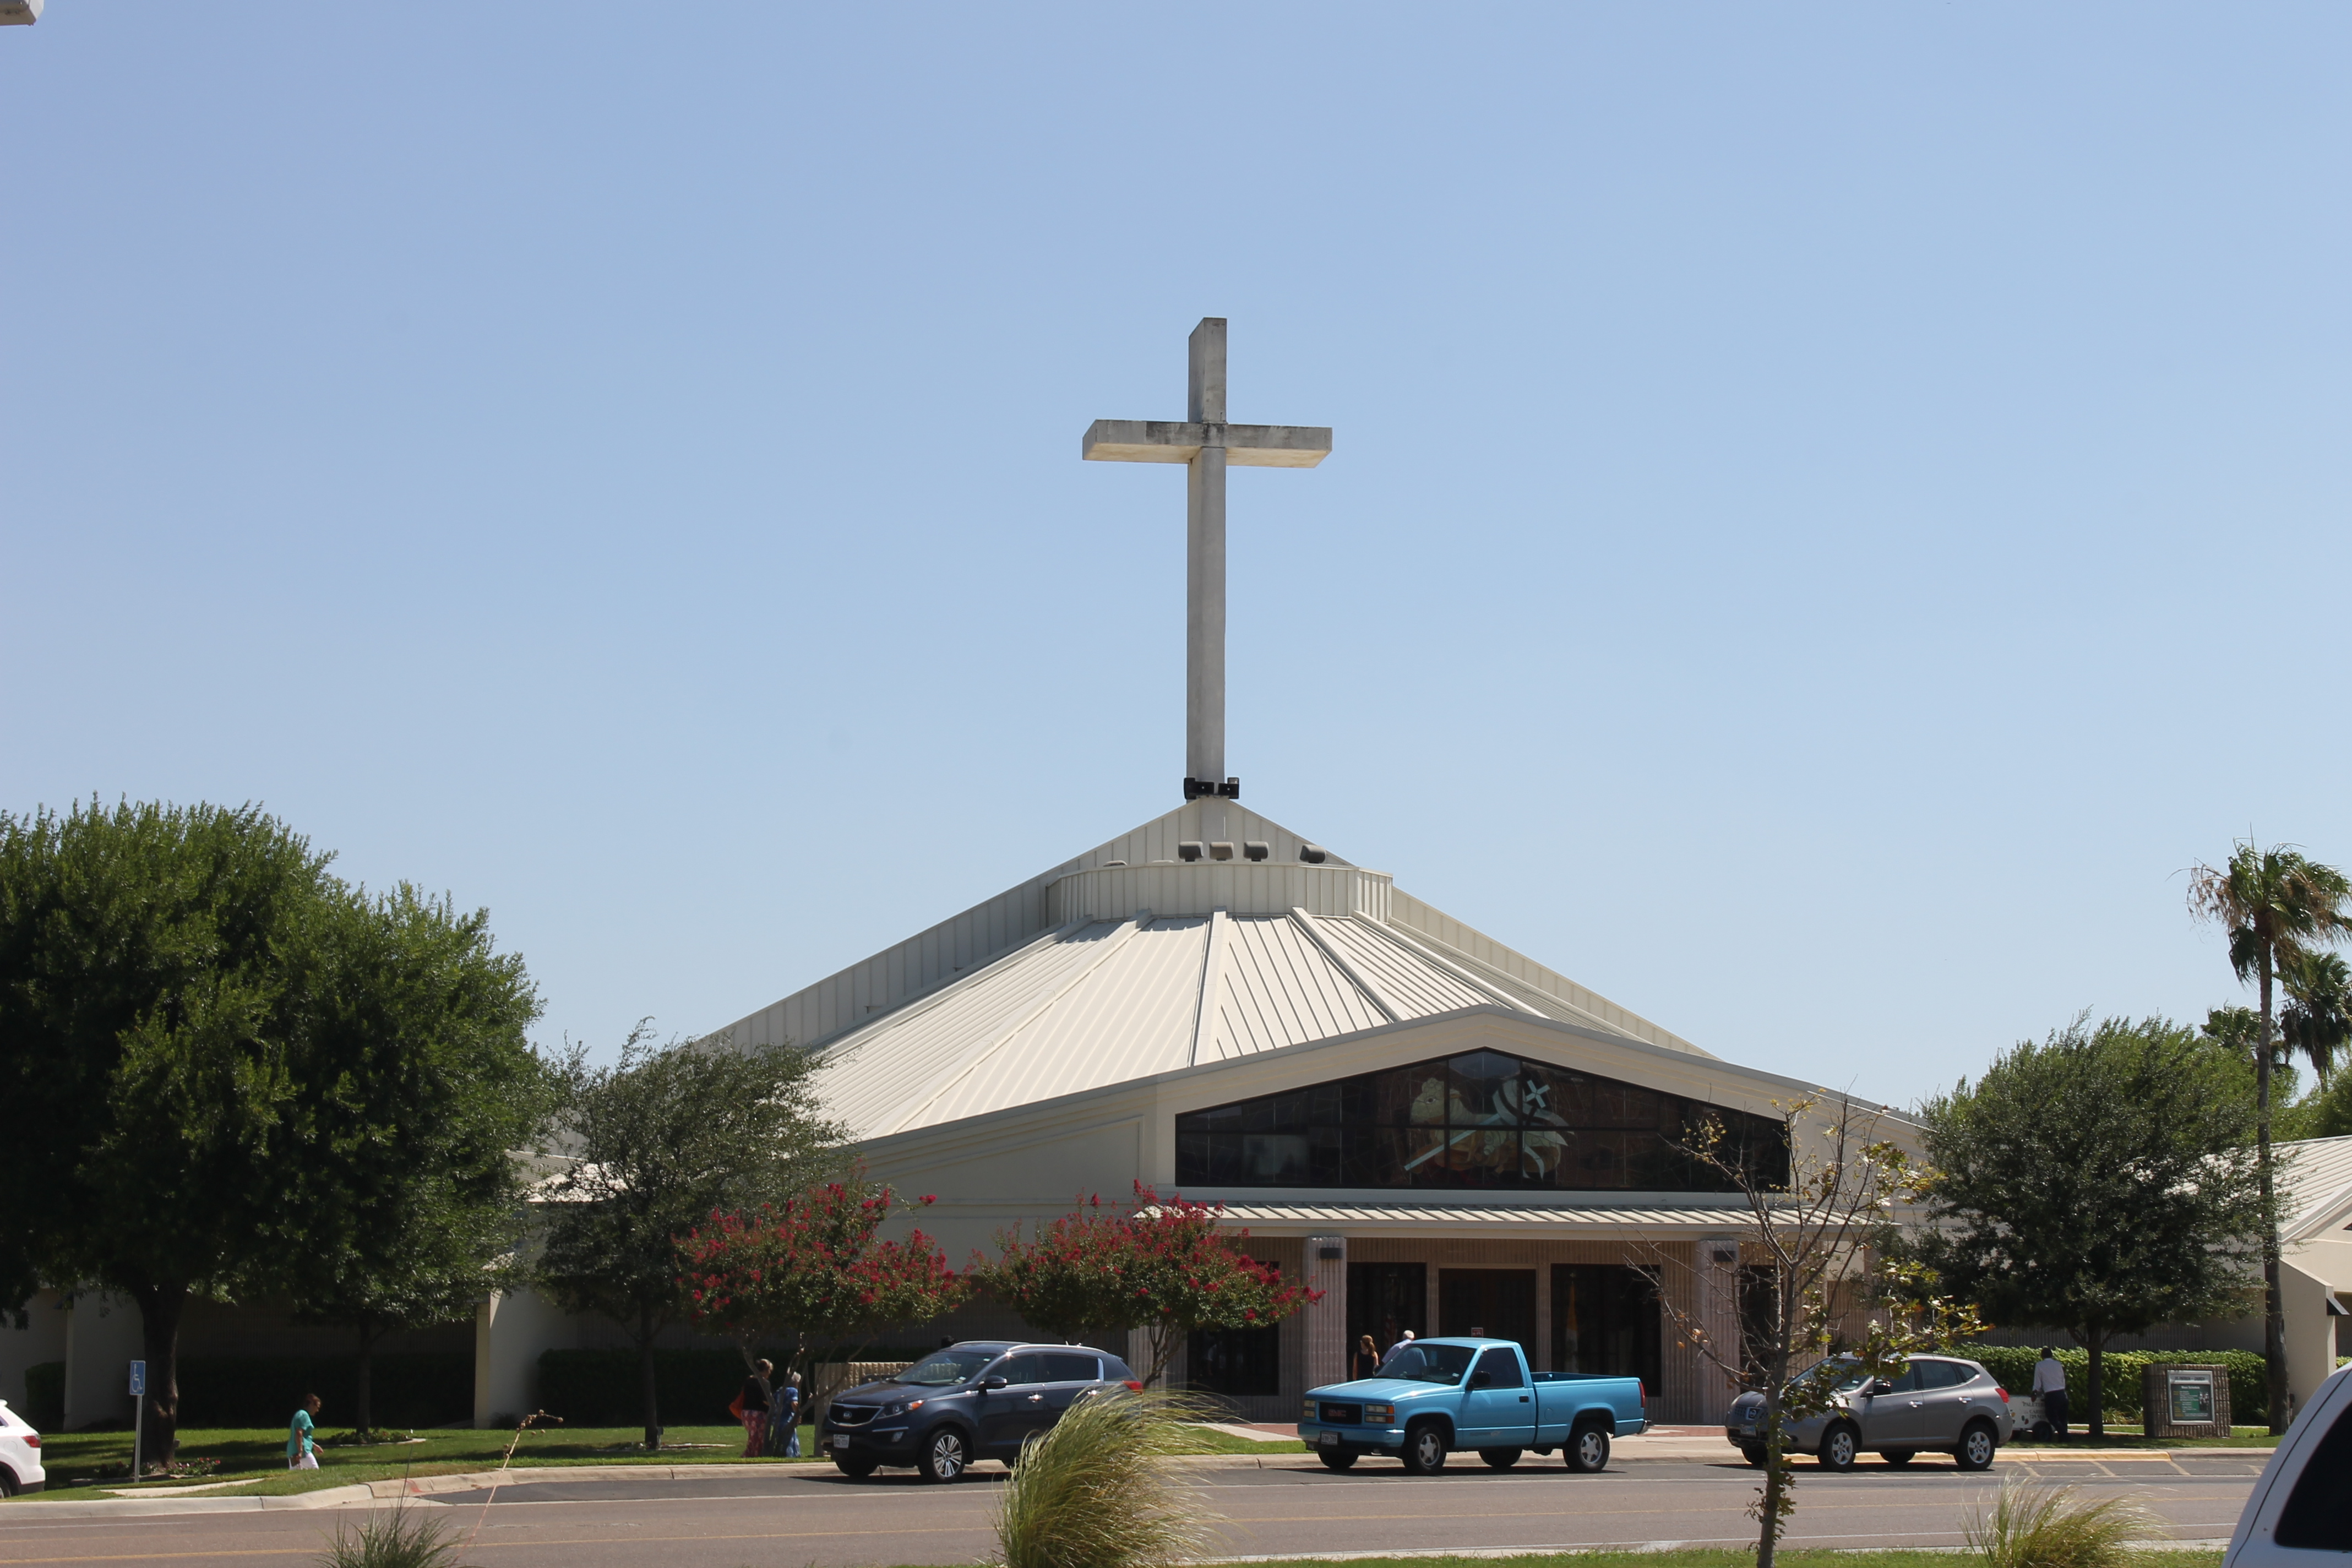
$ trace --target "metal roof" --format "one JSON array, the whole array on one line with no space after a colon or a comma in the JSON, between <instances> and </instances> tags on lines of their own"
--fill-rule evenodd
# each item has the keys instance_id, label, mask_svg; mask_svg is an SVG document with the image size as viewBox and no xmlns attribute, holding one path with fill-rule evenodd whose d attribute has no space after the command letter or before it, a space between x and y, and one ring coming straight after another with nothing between
<instances>
[{"instance_id":1,"label":"metal roof","mask_svg":"<svg viewBox=\"0 0 2352 1568\"><path fill-rule=\"evenodd\" d=\"M1170 813L894 947L736 1022L725 1034L740 1047L788 1042L820 1050L823 1098L856 1139L871 1139L1121 1082L1477 1007L1503 1007L1703 1058L1699 1048L1394 889L1386 874L1358 867L1233 804L1220 806L1226 842L1265 844L1265 860L1182 861L1178 851L1202 831L1198 802Z\"/></svg>"},{"instance_id":2,"label":"metal roof","mask_svg":"<svg viewBox=\"0 0 2352 1568\"><path fill-rule=\"evenodd\" d=\"M2278 1176L2282 1238L2290 1240L2327 1229L2352 1211L2352 1136L2280 1142L2273 1149L2284 1163Z\"/></svg>"}]
</instances>

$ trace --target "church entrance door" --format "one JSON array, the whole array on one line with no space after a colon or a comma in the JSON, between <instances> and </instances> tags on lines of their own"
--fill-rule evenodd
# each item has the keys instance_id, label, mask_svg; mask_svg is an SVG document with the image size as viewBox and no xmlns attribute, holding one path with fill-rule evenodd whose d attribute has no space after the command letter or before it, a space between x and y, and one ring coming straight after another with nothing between
<instances>
[{"instance_id":1,"label":"church entrance door","mask_svg":"<svg viewBox=\"0 0 2352 1568\"><path fill-rule=\"evenodd\" d=\"M1440 1271L1440 1334L1448 1337L1479 1335L1518 1342L1532 1365L1536 1363L1535 1272L1531 1269L1444 1269Z\"/></svg>"},{"instance_id":2,"label":"church entrance door","mask_svg":"<svg viewBox=\"0 0 2352 1568\"><path fill-rule=\"evenodd\" d=\"M1653 1402L1663 1397L1663 1339L1659 1303L1649 1280L1631 1266L1616 1265L1554 1265L1552 1272L1552 1364L1556 1371L1639 1377Z\"/></svg>"}]
</instances>

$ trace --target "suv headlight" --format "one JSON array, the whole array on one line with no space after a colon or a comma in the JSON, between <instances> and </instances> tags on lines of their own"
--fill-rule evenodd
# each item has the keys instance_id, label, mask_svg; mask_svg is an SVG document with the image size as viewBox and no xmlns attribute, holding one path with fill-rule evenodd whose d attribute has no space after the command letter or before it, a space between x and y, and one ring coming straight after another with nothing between
<instances>
[{"instance_id":1,"label":"suv headlight","mask_svg":"<svg viewBox=\"0 0 2352 1568\"><path fill-rule=\"evenodd\" d=\"M887 1405L880 1411L876 1419L886 1419L908 1414L920 1409L926 1402L922 1398Z\"/></svg>"},{"instance_id":2,"label":"suv headlight","mask_svg":"<svg viewBox=\"0 0 2352 1568\"><path fill-rule=\"evenodd\" d=\"M1394 1419L1394 1406L1390 1404L1368 1404L1363 1406L1363 1419L1368 1426L1391 1426Z\"/></svg>"}]
</instances>

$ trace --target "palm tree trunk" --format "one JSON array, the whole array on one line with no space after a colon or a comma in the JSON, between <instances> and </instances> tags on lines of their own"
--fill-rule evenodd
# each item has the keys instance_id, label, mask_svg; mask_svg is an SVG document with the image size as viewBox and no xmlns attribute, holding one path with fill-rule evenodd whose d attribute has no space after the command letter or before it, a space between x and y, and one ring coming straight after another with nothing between
<instances>
[{"instance_id":1,"label":"palm tree trunk","mask_svg":"<svg viewBox=\"0 0 2352 1568\"><path fill-rule=\"evenodd\" d=\"M2263 952L2259 986L2261 1037L2256 1065L2258 1098L2258 1164L2263 1224L2264 1346L2270 1429L2274 1434L2284 1433L2292 1414L2285 1349L2280 1240L2275 1206L2272 1135L2272 1056L2274 954L2266 947Z\"/></svg>"}]
</instances>

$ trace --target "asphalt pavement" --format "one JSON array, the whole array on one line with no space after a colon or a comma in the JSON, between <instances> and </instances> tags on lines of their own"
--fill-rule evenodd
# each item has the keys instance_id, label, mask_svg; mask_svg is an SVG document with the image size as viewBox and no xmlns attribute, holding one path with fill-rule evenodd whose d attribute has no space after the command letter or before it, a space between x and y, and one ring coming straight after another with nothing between
<instances>
[{"instance_id":1,"label":"asphalt pavement","mask_svg":"<svg viewBox=\"0 0 2352 1568\"><path fill-rule=\"evenodd\" d=\"M971 1563L992 1554L990 1517L1003 1472L990 1464L953 1486L929 1486L900 1471L856 1483L824 1467L748 1468L717 1477L534 1480L528 1470L495 1489L440 1493L407 1503L445 1516L467 1543L461 1560L499 1568L602 1568L690 1562L701 1568L740 1563L799 1568ZM1392 1461L1368 1459L1349 1474L1330 1474L1307 1455L1191 1461L1185 1472L1223 1524L1222 1552L1234 1557L1589 1547L1665 1543L1741 1545L1753 1540L1745 1513L1759 1478L1743 1464L1682 1459L1620 1463L1601 1476L1569 1475L1555 1457L1496 1472L1463 1454L1434 1478L1406 1477ZM2126 1493L2153 1510L2179 1541L2225 1539L2266 1456L2209 1449L2164 1458L2055 1459L2010 1449L1990 1474L1965 1474L1930 1455L1902 1469L1868 1460L1843 1477L1801 1467L1790 1544L1843 1547L1958 1545L1969 1516L1986 1506L2003 1476L2065 1480L2090 1497ZM200 1563L213 1568L314 1559L335 1531L363 1518L365 1504L307 1510L44 1514L46 1504L29 1500L0 1507L0 1564Z\"/></svg>"}]
</instances>

